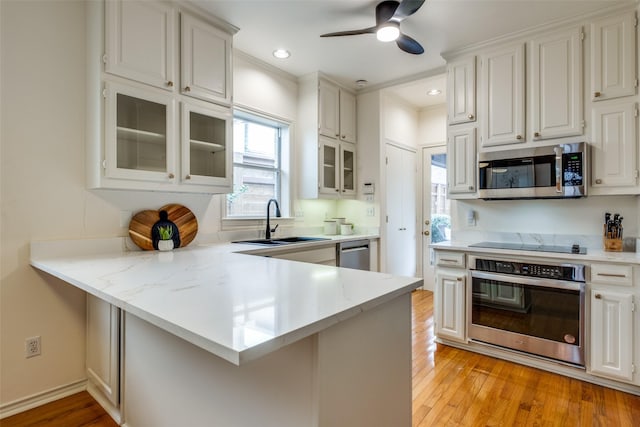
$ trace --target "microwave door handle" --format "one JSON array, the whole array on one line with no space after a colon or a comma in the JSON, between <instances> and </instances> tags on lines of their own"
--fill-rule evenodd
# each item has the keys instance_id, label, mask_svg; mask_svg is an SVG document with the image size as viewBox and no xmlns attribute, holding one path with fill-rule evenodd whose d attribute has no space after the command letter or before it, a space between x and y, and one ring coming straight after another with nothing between
<instances>
[{"instance_id":1,"label":"microwave door handle","mask_svg":"<svg viewBox=\"0 0 640 427\"><path fill-rule=\"evenodd\" d=\"M563 147L559 146L554 147L555 157L555 164L556 186L556 193L564 193L563 186L563 172L562 167Z\"/></svg>"}]
</instances>

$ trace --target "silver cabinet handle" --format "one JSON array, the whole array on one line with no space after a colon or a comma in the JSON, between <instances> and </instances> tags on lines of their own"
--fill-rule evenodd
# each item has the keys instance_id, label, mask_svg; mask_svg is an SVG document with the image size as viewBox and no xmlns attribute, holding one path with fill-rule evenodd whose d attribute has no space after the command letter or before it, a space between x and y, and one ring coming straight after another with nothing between
<instances>
[{"instance_id":1,"label":"silver cabinet handle","mask_svg":"<svg viewBox=\"0 0 640 427\"><path fill-rule=\"evenodd\" d=\"M609 277L622 278L626 278L627 276L623 274L605 273L597 273L598 276Z\"/></svg>"}]
</instances>

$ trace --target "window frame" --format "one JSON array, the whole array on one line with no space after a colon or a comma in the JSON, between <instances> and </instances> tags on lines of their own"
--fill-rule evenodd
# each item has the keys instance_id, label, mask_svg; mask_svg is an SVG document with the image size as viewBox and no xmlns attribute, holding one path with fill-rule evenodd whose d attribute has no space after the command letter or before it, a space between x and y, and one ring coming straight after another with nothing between
<instances>
[{"instance_id":1,"label":"window frame","mask_svg":"<svg viewBox=\"0 0 640 427\"><path fill-rule=\"evenodd\" d=\"M258 111L246 108L234 107L233 118L238 118L259 124L278 128L279 143L277 148L278 178L279 184L276 192L282 216L278 218L272 218L273 225L293 223L294 218L291 217L292 195L293 184L291 174L293 155L292 131L293 125L291 121ZM226 194L221 204L221 216L222 230L247 229L259 229L266 223L266 204L264 215L256 216L229 216L227 209ZM236 166L268 171L276 168L246 165L233 162L231 173L233 174Z\"/></svg>"}]
</instances>

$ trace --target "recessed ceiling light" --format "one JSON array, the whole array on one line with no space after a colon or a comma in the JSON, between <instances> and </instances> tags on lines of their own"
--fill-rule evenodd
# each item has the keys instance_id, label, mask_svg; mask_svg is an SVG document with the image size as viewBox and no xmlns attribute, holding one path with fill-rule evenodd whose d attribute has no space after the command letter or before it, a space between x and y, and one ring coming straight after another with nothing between
<instances>
[{"instance_id":1,"label":"recessed ceiling light","mask_svg":"<svg viewBox=\"0 0 640 427\"><path fill-rule=\"evenodd\" d=\"M441 94L442 92L441 90L437 89L432 89L428 91L427 94L431 96L435 96Z\"/></svg>"},{"instance_id":2,"label":"recessed ceiling light","mask_svg":"<svg viewBox=\"0 0 640 427\"><path fill-rule=\"evenodd\" d=\"M289 58L291 54L290 53L288 50L284 49L278 49L273 51L273 56L279 59L284 59Z\"/></svg>"}]
</instances>

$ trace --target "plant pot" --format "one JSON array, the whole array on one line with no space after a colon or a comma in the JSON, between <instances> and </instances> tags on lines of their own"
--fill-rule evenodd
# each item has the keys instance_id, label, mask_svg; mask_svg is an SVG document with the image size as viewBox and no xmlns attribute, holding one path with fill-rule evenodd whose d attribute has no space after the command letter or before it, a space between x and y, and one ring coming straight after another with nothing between
<instances>
[{"instance_id":1,"label":"plant pot","mask_svg":"<svg viewBox=\"0 0 640 427\"><path fill-rule=\"evenodd\" d=\"M159 240L158 243L158 250L163 251L170 251L174 249L174 244L173 240Z\"/></svg>"}]
</instances>

